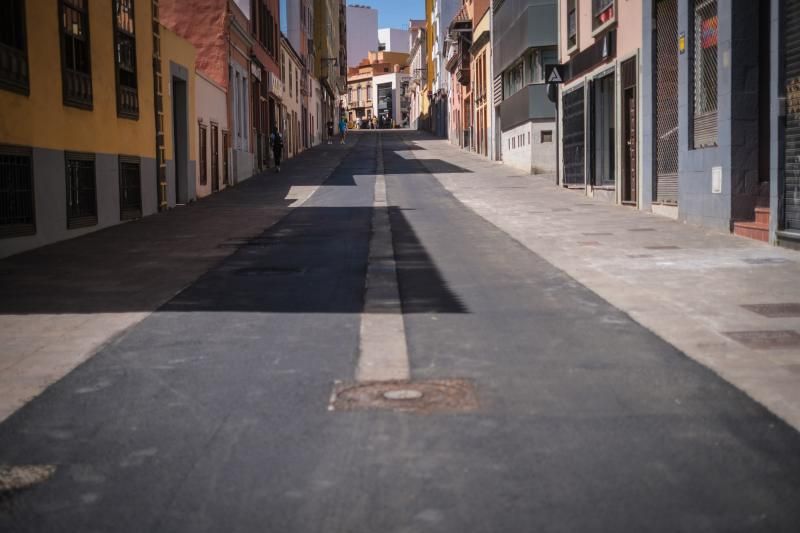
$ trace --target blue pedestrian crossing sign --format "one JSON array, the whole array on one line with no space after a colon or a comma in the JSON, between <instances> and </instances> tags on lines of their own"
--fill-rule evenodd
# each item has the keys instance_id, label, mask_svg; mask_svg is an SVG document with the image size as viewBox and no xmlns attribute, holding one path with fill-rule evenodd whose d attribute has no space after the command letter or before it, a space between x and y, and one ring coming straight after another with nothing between
<instances>
[{"instance_id":1,"label":"blue pedestrian crossing sign","mask_svg":"<svg viewBox=\"0 0 800 533\"><path fill-rule=\"evenodd\" d=\"M549 64L545 66L545 82L552 84L563 84L566 76L566 65L560 64Z\"/></svg>"}]
</instances>

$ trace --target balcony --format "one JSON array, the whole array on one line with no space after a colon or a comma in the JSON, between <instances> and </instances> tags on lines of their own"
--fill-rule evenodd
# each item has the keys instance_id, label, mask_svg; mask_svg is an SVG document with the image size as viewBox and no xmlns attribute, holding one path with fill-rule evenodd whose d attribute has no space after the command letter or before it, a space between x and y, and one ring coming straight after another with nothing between
<instances>
[{"instance_id":1,"label":"balcony","mask_svg":"<svg viewBox=\"0 0 800 533\"><path fill-rule=\"evenodd\" d=\"M131 118L138 118L139 112L138 89L120 85L118 88L118 115L122 117Z\"/></svg>"},{"instance_id":2,"label":"balcony","mask_svg":"<svg viewBox=\"0 0 800 533\"><path fill-rule=\"evenodd\" d=\"M63 97L64 104L85 109L91 109L93 100L92 81L90 74L67 69L62 69Z\"/></svg>"},{"instance_id":3,"label":"balcony","mask_svg":"<svg viewBox=\"0 0 800 533\"><path fill-rule=\"evenodd\" d=\"M0 44L0 87L24 94L28 94L29 90L28 63L25 52L12 47Z\"/></svg>"},{"instance_id":4,"label":"balcony","mask_svg":"<svg viewBox=\"0 0 800 533\"><path fill-rule=\"evenodd\" d=\"M529 84L501 102L502 129L506 131L530 120L554 120L556 115L554 104L547 98L547 84Z\"/></svg>"}]
</instances>

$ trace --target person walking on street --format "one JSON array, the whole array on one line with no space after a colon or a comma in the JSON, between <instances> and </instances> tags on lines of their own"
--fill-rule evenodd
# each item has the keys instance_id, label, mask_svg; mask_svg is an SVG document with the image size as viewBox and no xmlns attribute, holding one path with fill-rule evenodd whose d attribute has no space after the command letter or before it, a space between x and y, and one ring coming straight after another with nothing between
<instances>
[{"instance_id":1,"label":"person walking on street","mask_svg":"<svg viewBox=\"0 0 800 533\"><path fill-rule=\"evenodd\" d=\"M332 120L328 120L327 123L328 143L326 144L332 144L332 138L334 134L334 124Z\"/></svg>"},{"instance_id":2,"label":"person walking on street","mask_svg":"<svg viewBox=\"0 0 800 533\"><path fill-rule=\"evenodd\" d=\"M281 134L276 127L273 126L272 132L270 138L270 142L272 149L276 168L276 172L280 172L280 167L283 148L284 144L282 135Z\"/></svg>"},{"instance_id":3,"label":"person walking on street","mask_svg":"<svg viewBox=\"0 0 800 533\"><path fill-rule=\"evenodd\" d=\"M344 118L342 117L339 122L340 144L345 144L347 129L347 124Z\"/></svg>"}]
</instances>

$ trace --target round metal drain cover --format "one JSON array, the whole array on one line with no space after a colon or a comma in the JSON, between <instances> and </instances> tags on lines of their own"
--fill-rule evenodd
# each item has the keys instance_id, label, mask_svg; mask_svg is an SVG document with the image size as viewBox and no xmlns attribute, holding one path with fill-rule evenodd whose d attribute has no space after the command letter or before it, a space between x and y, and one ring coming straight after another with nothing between
<instances>
[{"instance_id":1,"label":"round metal drain cover","mask_svg":"<svg viewBox=\"0 0 800 533\"><path fill-rule=\"evenodd\" d=\"M365 409L384 409L396 411L418 413L465 412L474 411L479 407L474 388L470 381L461 379L443 379L437 380L403 381L389 381L350 383L336 382L328 409L335 411L347 411Z\"/></svg>"},{"instance_id":2,"label":"round metal drain cover","mask_svg":"<svg viewBox=\"0 0 800 533\"><path fill-rule=\"evenodd\" d=\"M414 400L422 398L424 394L421 391L412 389L400 389L398 390L394 390L388 391L383 394L384 398L391 400L397 400L401 401Z\"/></svg>"}]
</instances>

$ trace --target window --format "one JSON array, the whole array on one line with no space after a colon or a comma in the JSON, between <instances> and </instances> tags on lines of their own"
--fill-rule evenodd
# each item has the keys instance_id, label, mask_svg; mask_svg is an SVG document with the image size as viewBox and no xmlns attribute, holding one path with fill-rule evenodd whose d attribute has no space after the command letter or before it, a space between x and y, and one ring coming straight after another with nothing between
<instances>
[{"instance_id":1,"label":"window","mask_svg":"<svg viewBox=\"0 0 800 533\"><path fill-rule=\"evenodd\" d=\"M557 58L557 53L556 48L542 48L533 50L527 57L526 62L528 67L526 81L528 83L545 83L545 66L549 64L554 64L558 63Z\"/></svg>"},{"instance_id":2,"label":"window","mask_svg":"<svg viewBox=\"0 0 800 533\"><path fill-rule=\"evenodd\" d=\"M120 220L127 220L142 217L141 194L140 158L128 156L119 156L119 180L120 202Z\"/></svg>"},{"instance_id":3,"label":"window","mask_svg":"<svg viewBox=\"0 0 800 533\"><path fill-rule=\"evenodd\" d=\"M293 78L293 66L291 62L289 64L288 74L289 78L288 79L288 84L290 98L293 94L293 87L294 85L292 80Z\"/></svg>"},{"instance_id":4,"label":"window","mask_svg":"<svg viewBox=\"0 0 800 533\"><path fill-rule=\"evenodd\" d=\"M359 103L363 102L362 95L362 86L359 85L357 88L357 100Z\"/></svg>"},{"instance_id":5,"label":"window","mask_svg":"<svg viewBox=\"0 0 800 533\"><path fill-rule=\"evenodd\" d=\"M614 19L614 0L592 0L592 28L595 29L599 28L608 22Z\"/></svg>"},{"instance_id":6,"label":"window","mask_svg":"<svg viewBox=\"0 0 800 533\"><path fill-rule=\"evenodd\" d=\"M199 155L198 153L199 175L200 185L206 186L208 179L207 170L208 159L207 154L207 126L200 124L199 129Z\"/></svg>"},{"instance_id":7,"label":"window","mask_svg":"<svg viewBox=\"0 0 800 533\"><path fill-rule=\"evenodd\" d=\"M133 0L113 0L114 14L115 61L116 69L117 99L117 110L118 116L129 118L138 118L139 109L137 83L135 30L134 21Z\"/></svg>"},{"instance_id":8,"label":"window","mask_svg":"<svg viewBox=\"0 0 800 533\"><path fill-rule=\"evenodd\" d=\"M567 49L569 50L577 48L577 35L578 31L577 12L577 0L568 0L567 7L568 5L567 20Z\"/></svg>"},{"instance_id":9,"label":"window","mask_svg":"<svg viewBox=\"0 0 800 533\"><path fill-rule=\"evenodd\" d=\"M520 90L523 85L524 62L521 62L511 68L503 74L504 98L507 98Z\"/></svg>"},{"instance_id":10,"label":"window","mask_svg":"<svg viewBox=\"0 0 800 533\"><path fill-rule=\"evenodd\" d=\"M717 113L718 57L718 33L717 0L694 0L694 31L692 51L693 103L693 148L701 148L717 145L718 129Z\"/></svg>"},{"instance_id":11,"label":"window","mask_svg":"<svg viewBox=\"0 0 800 533\"><path fill-rule=\"evenodd\" d=\"M218 125L212 122L210 130L211 140L211 169L212 191L216 191L219 190L219 148L218 129Z\"/></svg>"},{"instance_id":12,"label":"window","mask_svg":"<svg viewBox=\"0 0 800 533\"><path fill-rule=\"evenodd\" d=\"M62 83L63 101L65 105L88 109L92 109L92 87L89 31L88 0L59 0L61 27Z\"/></svg>"},{"instance_id":13,"label":"window","mask_svg":"<svg viewBox=\"0 0 800 533\"><path fill-rule=\"evenodd\" d=\"M28 95L29 87L27 51L25 5L25 0L3 0L0 4L0 88L6 89Z\"/></svg>"},{"instance_id":14,"label":"window","mask_svg":"<svg viewBox=\"0 0 800 533\"><path fill-rule=\"evenodd\" d=\"M96 225L98 220L97 215L96 185L95 172L95 155L91 154L66 152L65 156L66 162L67 223L68 229L78 228Z\"/></svg>"},{"instance_id":15,"label":"window","mask_svg":"<svg viewBox=\"0 0 800 533\"><path fill-rule=\"evenodd\" d=\"M32 173L32 158L30 149L5 146L0 146L0 238L25 236L35 234L34 195Z\"/></svg>"},{"instance_id":16,"label":"window","mask_svg":"<svg viewBox=\"0 0 800 533\"><path fill-rule=\"evenodd\" d=\"M553 134L552 130L544 130L540 132L540 142L543 143L549 143L553 142Z\"/></svg>"}]
</instances>

